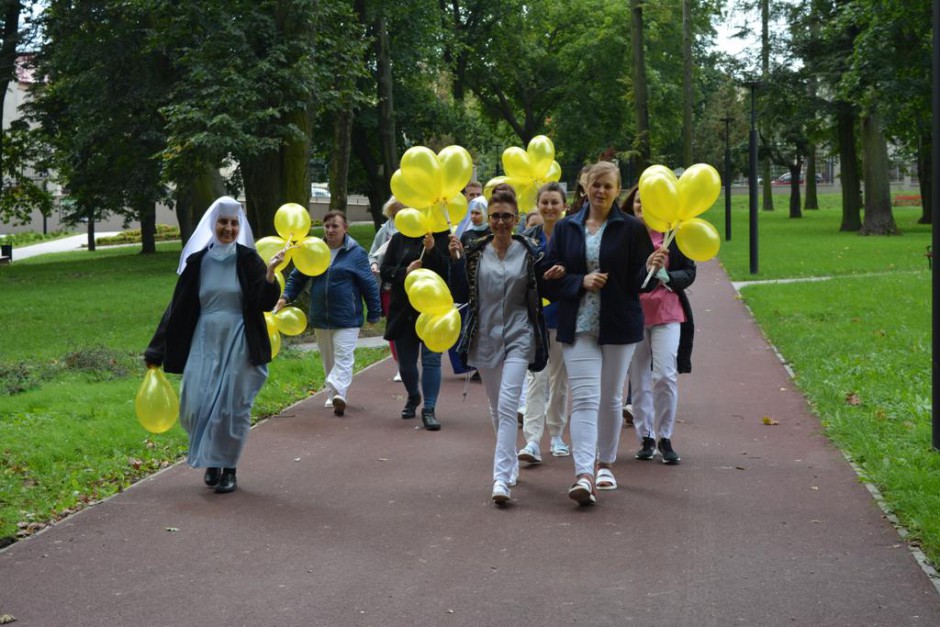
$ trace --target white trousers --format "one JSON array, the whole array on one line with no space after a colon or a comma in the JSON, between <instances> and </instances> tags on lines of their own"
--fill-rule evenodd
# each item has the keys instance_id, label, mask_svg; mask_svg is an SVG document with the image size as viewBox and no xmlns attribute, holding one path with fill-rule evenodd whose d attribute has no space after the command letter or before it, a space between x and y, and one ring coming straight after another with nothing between
<instances>
[{"instance_id":1,"label":"white trousers","mask_svg":"<svg viewBox=\"0 0 940 627\"><path fill-rule=\"evenodd\" d=\"M317 341L326 378L326 384L332 389L333 393L346 399L348 389L353 379L354 351L360 331L358 327L338 329L315 329Z\"/></svg>"},{"instance_id":2,"label":"white trousers","mask_svg":"<svg viewBox=\"0 0 940 627\"><path fill-rule=\"evenodd\" d=\"M567 423L567 375L563 358L561 344L556 341L556 329L549 329L549 358L547 367L538 373L528 372L526 377L527 401L524 417L523 433L526 443L533 442L537 444L541 441L546 423L551 436L561 436Z\"/></svg>"},{"instance_id":3,"label":"white trousers","mask_svg":"<svg viewBox=\"0 0 940 627\"><path fill-rule=\"evenodd\" d=\"M645 328L643 341L638 344L629 369L635 430L639 442L645 437L656 439L672 437L676 417L678 394L677 354L680 336L680 324L675 322Z\"/></svg>"},{"instance_id":4,"label":"white trousers","mask_svg":"<svg viewBox=\"0 0 940 627\"><path fill-rule=\"evenodd\" d=\"M517 419L517 410L524 383L528 365L525 359L511 356L495 368L478 368L489 402L491 417L496 435L496 440L493 469L493 480L509 483L515 466L518 462L516 455Z\"/></svg>"},{"instance_id":5,"label":"white trousers","mask_svg":"<svg viewBox=\"0 0 940 627\"><path fill-rule=\"evenodd\" d=\"M595 460L604 463L613 463L616 459L622 422L622 395L625 378L636 344L611 344L599 345L595 337L584 334L578 334L574 343L563 345L563 357L568 376L569 391L572 401L572 410L570 422L570 434L576 475L587 474L593 476Z\"/></svg>"}]
</instances>

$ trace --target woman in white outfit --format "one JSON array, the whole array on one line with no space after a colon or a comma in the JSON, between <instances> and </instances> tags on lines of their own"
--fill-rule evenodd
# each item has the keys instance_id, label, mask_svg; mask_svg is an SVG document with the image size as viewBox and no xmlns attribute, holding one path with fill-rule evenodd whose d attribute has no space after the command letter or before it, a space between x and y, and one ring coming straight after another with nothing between
<instances>
[{"instance_id":1,"label":"woman in white outfit","mask_svg":"<svg viewBox=\"0 0 940 627\"><path fill-rule=\"evenodd\" d=\"M591 167L587 176L588 203L578 212L558 222L540 268L544 269L545 291L550 301L559 301L557 340L561 342L572 402L572 411L569 425L576 477L567 494L581 506L596 503L595 489L613 489L618 487L611 468L616 458L621 427L622 389L635 346L643 338L643 318L638 296L647 271L661 269L665 253L654 249L641 221L622 213L615 202L620 192L620 175L617 166L609 162L600 162Z\"/></svg>"},{"instance_id":2,"label":"woman in white outfit","mask_svg":"<svg viewBox=\"0 0 940 627\"><path fill-rule=\"evenodd\" d=\"M494 457L492 498L497 505L505 505L510 499L510 489L518 463L516 453L517 410L527 371L544 369L547 358L547 337L543 319L535 269L539 251L531 241L513 233L518 220L518 209L515 194L507 190L493 192L489 204L489 222L492 234L475 240L466 250L455 236L451 236L449 246L452 261L451 280L455 300L468 303L467 319L457 349L465 364L477 368L487 393L496 439Z\"/></svg>"}]
</instances>

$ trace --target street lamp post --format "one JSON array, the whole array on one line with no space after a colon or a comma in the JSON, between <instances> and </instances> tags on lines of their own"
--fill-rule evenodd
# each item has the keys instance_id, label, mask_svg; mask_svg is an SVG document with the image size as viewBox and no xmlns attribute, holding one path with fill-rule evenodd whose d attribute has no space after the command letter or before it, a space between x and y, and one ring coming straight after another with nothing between
<instances>
[{"instance_id":1,"label":"street lamp post","mask_svg":"<svg viewBox=\"0 0 940 627\"><path fill-rule=\"evenodd\" d=\"M932 134L934 139L932 143L932 181L933 190L931 194L932 230L932 251L940 251L940 196L937 185L940 180L940 139L940 101L940 33L940 0L934 0L932 7L933 37L932 66ZM935 450L940 450L940 275L934 262L931 269L932 279L932 444Z\"/></svg>"},{"instance_id":2,"label":"street lamp post","mask_svg":"<svg viewBox=\"0 0 940 627\"><path fill-rule=\"evenodd\" d=\"M731 117L725 117L720 119L725 123L726 130L725 139L725 165L724 169L725 185L725 240L730 241L732 236L731 213L731 167L729 138Z\"/></svg>"},{"instance_id":3,"label":"street lamp post","mask_svg":"<svg viewBox=\"0 0 940 627\"><path fill-rule=\"evenodd\" d=\"M759 81L751 81L747 83L751 91L751 127L749 137L749 231L750 239L749 248L750 274L757 274L759 270L758 255L758 230L757 226L758 208L758 178L757 174L758 158L758 134L756 124L756 90L759 85Z\"/></svg>"}]
</instances>

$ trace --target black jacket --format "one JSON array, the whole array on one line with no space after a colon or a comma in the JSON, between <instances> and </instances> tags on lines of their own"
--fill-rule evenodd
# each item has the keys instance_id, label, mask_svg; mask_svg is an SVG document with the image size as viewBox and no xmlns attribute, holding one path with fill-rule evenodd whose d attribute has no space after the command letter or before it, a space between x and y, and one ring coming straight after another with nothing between
<instances>
[{"instance_id":1,"label":"black jacket","mask_svg":"<svg viewBox=\"0 0 940 627\"><path fill-rule=\"evenodd\" d=\"M392 341L401 337L412 336L416 337L415 324L419 313L412 307L405 291L404 284L408 266L420 257L423 246L423 237L413 238L398 232L391 238L380 268L382 282L391 284L389 309L384 339ZM435 246L429 251L425 253L422 259L422 267L438 273L447 283L449 260L448 254L449 236L447 230L434 234Z\"/></svg>"},{"instance_id":2,"label":"black jacket","mask_svg":"<svg viewBox=\"0 0 940 627\"><path fill-rule=\"evenodd\" d=\"M608 273L607 283L600 293L601 298L599 344L627 344L639 342L643 337L644 321L639 299L642 284L647 274L646 260L653 251L652 244L645 227L639 220L620 211L616 204L610 210L600 246L600 271ZM564 277L544 282L545 294L550 301L559 301L557 340L569 344L574 343L578 308L584 292L583 279L587 273L585 223L590 206L586 205L580 212L562 219L556 225L545 256L538 266L540 274L555 264L562 264L567 271ZM644 291L651 291L660 283L653 277Z\"/></svg>"},{"instance_id":3,"label":"black jacket","mask_svg":"<svg viewBox=\"0 0 940 627\"><path fill-rule=\"evenodd\" d=\"M200 313L199 295L201 262L208 248L188 256L186 267L178 279L173 296L144 355L147 364L162 365L167 373L182 373L187 362L193 336ZM273 309L279 297L280 289L277 283L268 283L266 279L266 265L254 249L236 244L236 272L243 295L243 314L246 340L249 351L248 359L252 365L262 365L271 361L271 347L263 312Z\"/></svg>"}]
</instances>

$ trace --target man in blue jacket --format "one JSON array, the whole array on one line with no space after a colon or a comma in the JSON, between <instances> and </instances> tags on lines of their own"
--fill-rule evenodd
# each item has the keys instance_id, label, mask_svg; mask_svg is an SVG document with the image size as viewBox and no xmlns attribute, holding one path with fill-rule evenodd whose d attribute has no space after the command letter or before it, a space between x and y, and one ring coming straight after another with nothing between
<instances>
[{"instance_id":1,"label":"man in blue jacket","mask_svg":"<svg viewBox=\"0 0 940 627\"><path fill-rule=\"evenodd\" d=\"M330 250L331 262L325 273L312 278L294 269L289 276L278 308L298 297L308 280L312 279L311 296L308 324L314 326L326 378L327 396L326 407L332 407L335 415L343 417L347 403L347 392L353 376L354 351L360 330L364 322L363 297L368 310L367 322L372 323L379 321L381 310L378 286L372 273L367 252L349 234L345 213L330 210L324 217L325 241Z\"/></svg>"}]
</instances>

